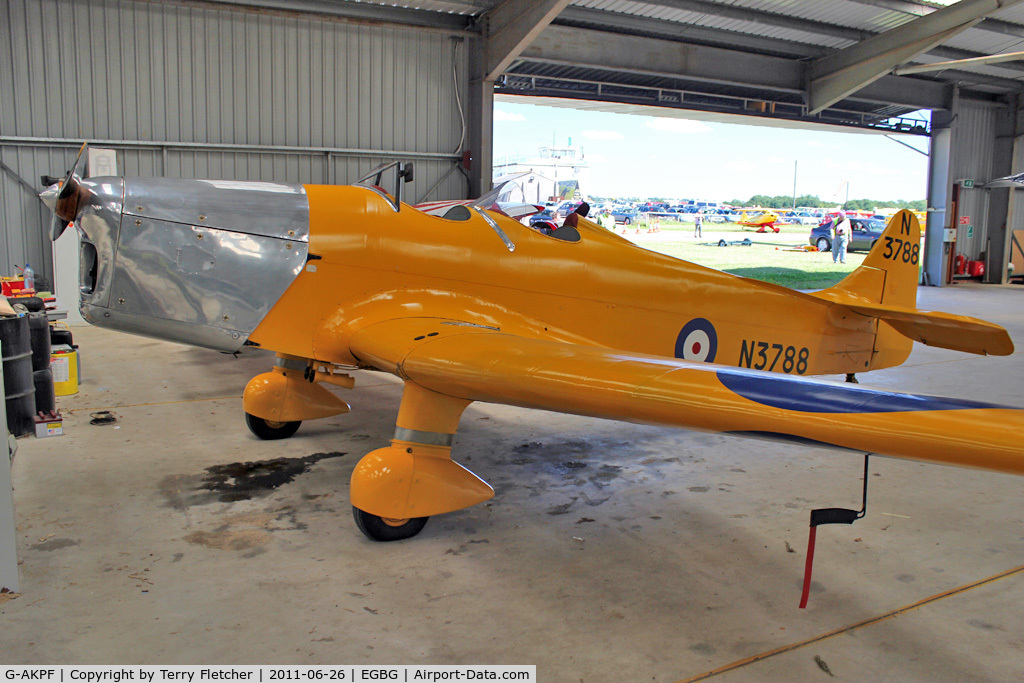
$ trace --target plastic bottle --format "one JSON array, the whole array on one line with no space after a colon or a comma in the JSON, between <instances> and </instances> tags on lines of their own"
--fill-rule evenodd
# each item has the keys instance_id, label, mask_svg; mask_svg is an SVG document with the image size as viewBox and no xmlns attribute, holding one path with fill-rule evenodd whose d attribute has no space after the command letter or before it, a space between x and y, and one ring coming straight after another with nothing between
<instances>
[{"instance_id":1,"label":"plastic bottle","mask_svg":"<svg viewBox=\"0 0 1024 683\"><path fill-rule=\"evenodd\" d=\"M23 271L24 287L26 290L30 290L34 292L35 288L34 283L34 272L31 267L27 262Z\"/></svg>"}]
</instances>

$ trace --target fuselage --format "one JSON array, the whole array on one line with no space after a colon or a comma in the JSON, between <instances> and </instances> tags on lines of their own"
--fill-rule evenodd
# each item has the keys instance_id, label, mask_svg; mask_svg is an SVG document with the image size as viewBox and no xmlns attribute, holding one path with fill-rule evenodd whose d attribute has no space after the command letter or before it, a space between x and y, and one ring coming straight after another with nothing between
<instances>
[{"instance_id":1,"label":"fuselage","mask_svg":"<svg viewBox=\"0 0 1024 683\"><path fill-rule=\"evenodd\" d=\"M578 242L548 236L494 212L487 212L512 247L479 211L464 212L462 221L429 216L403 204L398 211L377 192L358 186L305 186L309 207L309 262L251 335L249 340L282 353L339 363L355 363L346 339L361 327L400 315L454 318L526 335L649 354L806 375L853 372L870 369L877 322L821 300L780 287L741 278L645 250L590 222L580 221Z\"/></svg>"},{"instance_id":2,"label":"fuselage","mask_svg":"<svg viewBox=\"0 0 1024 683\"><path fill-rule=\"evenodd\" d=\"M860 372L893 363L879 348L878 321L821 298L720 272L643 249L589 221L581 220L572 241L544 234L499 213L462 207L448 218L429 215L396 201L378 188L362 186L313 186L229 181L100 178L84 181L91 198L76 222L82 235L81 310L96 325L230 352L251 343L288 355L341 364L358 364L347 343L352 334L367 325L400 316L446 317L530 336L646 354L803 375Z\"/></svg>"}]
</instances>

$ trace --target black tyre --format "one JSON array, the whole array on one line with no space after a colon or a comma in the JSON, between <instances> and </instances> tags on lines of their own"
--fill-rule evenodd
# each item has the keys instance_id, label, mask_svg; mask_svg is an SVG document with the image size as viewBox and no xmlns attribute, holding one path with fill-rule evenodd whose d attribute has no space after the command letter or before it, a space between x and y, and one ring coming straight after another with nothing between
<instances>
[{"instance_id":1,"label":"black tyre","mask_svg":"<svg viewBox=\"0 0 1024 683\"><path fill-rule=\"evenodd\" d=\"M825 252L830 251L831 247L830 241L826 237L822 237L817 240L816 245L819 252Z\"/></svg>"},{"instance_id":2,"label":"black tyre","mask_svg":"<svg viewBox=\"0 0 1024 683\"><path fill-rule=\"evenodd\" d=\"M14 303L19 303L25 306L29 312L41 312L45 311L45 304L42 298L36 297L23 297L17 299Z\"/></svg>"},{"instance_id":3,"label":"black tyre","mask_svg":"<svg viewBox=\"0 0 1024 683\"><path fill-rule=\"evenodd\" d=\"M301 424L301 421L283 422L268 421L250 414L246 412L245 416L247 426L254 435L263 440L275 440L288 438L295 434Z\"/></svg>"},{"instance_id":4,"label":"black tyre","mask_svg":"<svg viewBox=\"0 0 1024 683\"><path fill-rule=\"evenodd\" d=\"M363 511L353 506L353 516L359 530L369 539L380 542L387 542L408 539L420 533L427 523L429 517L412 518L401 520L386 519Z\"/></svg>"},{"instance_id":5,"label":"black tyre","mask_svg":"<svg viewBox=\"0 0 1024 683\"><path fill-rule=\"evenodd\" d=\"M630 225L632 221L631 220L629 217L626 217L623 222L625 226L626 225Z\"/></svg>"},{"instance_id":6,"label":"black tyre","mask_svg":"<svg viewBox=\"0 0 1024 683\"><path fill-rule=\"evenodd\" d=\"M876 244L877 244L877 240L875 240L871 242L871 243L868 250L869 251L873 250Z\"/></svg>"}]
</instances>

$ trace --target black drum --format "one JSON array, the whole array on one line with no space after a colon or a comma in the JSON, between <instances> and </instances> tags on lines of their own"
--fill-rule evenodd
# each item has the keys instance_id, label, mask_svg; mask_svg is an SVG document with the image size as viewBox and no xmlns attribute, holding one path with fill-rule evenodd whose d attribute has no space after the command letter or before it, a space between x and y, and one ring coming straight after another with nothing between
<instances>
[{"instance_id":1,"label":"black drum","mask_svg":"<svg viewBox=\"0 0 1024 683\"><path fill-rule=\"evenodd\" d=\"M53 375L51 370L49 368L41 370L35 370L33 373L33 378L35 394L35 408L37 413L42 412L48 414L55 411L56 407L56 399Z\"/></svg>"},{"instance_id":2,"label":"black drum","mask_svg":"<svg viewBox=\"0 0 1024 683\"><path fill-rule=\"evenodd\" d=\"M49 370L51 354L51 341L49 323L45 313L29 313L29 322L32 356L32 363L33 371Z\"/></svg>"},{"instance_id":3,"label":"black drum","mask_svg":"<svg viewBox=\"0 0 1024 683\"><path fill-rule=\"evenodd\" d=\"M0 344L2 344L2 357L5 397L5 405L8 428L16 437L34 433L35 396L29 323L28 316L1 316L0 321Z\"/></svg>"}]
</instances>

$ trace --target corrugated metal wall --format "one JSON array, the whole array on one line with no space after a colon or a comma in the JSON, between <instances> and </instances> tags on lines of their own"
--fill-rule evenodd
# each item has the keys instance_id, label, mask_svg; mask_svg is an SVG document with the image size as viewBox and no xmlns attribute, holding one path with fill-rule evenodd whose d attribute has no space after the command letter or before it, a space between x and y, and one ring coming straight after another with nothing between
<instances>
[{"instance_id":1,"label":"corrugated metal wall","mask_svg":"<svg viewBox=\"0 0 1024 683\"><path fill-rule=\"evenodd\" d=\"M464 198L467 183L451 162L462 133L453 77L455 62L465 102L466 50L442 32L251 10L220 9L207 6L125 0L0 0L0 162L0 243L1 273L9 272L13 263L32 262L37 271L50 276L49 217L34 195L42 174L63 175L73 162L78 142L100 140L151 143L117 145L119 173L126 175L244 179L310 183L350 182L383 160L413 159L417 174L408 196L415 202L445 176L430 198ZM197 147L174 148L174 144L202 143Z\"/></svg>"},{"instance_id":2,"label":"corrugated metal wall","mask_svg":"<svg viewBox=\"0 0 1024 683\"><path fill-rule=\"evenodd\" d=\"M996 140L997 112L994 106L960 100L954 111L956 117L950 157L951 180L974 179L979 185L993 178L993 162ZM958 217L970 219L966 224L958 223L956 251L971 260L979 260L981 252L987 251L988 229L987 223L989 192L979 189L961 188Z\"/></svg>"}]
</instances>

